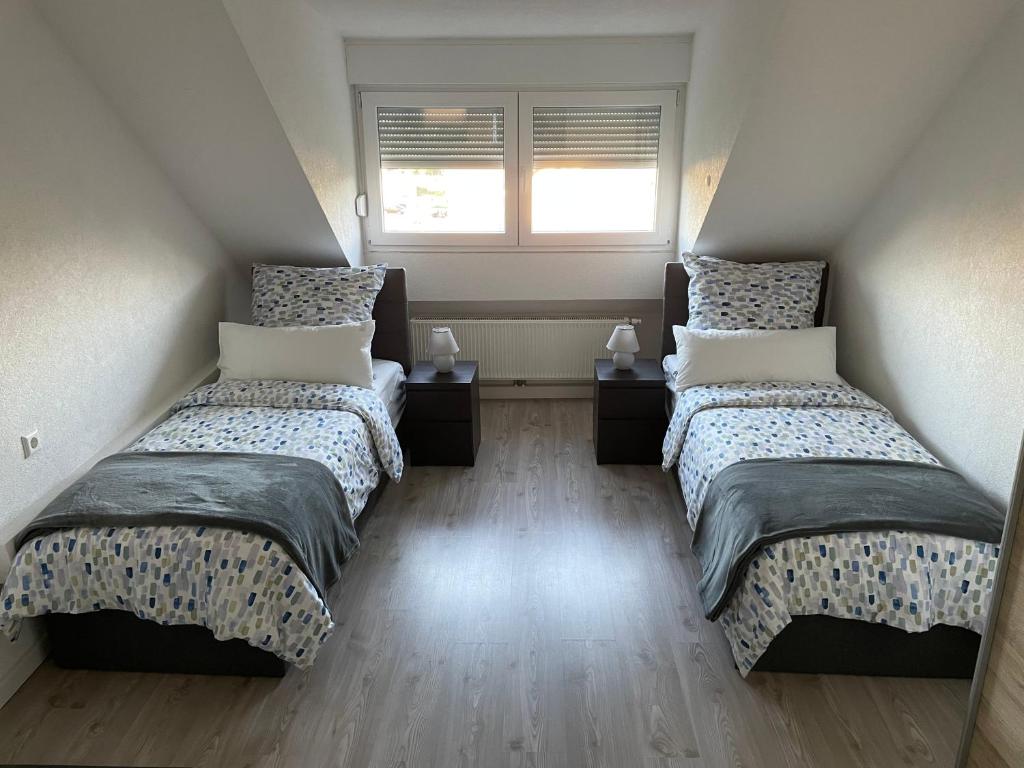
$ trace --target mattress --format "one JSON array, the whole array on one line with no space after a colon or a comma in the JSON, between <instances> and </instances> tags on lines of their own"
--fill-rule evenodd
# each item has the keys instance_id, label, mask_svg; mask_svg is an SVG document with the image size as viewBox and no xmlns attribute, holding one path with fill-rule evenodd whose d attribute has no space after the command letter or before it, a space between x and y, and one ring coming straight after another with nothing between
<instances>
[{"instance_id":1,"label":"mattress","mask_svg":"<svg viewBox=\"0 0 1024 768\"><path fill-rule=\"evenodd\" d=\"M774 638L790 623L792 616L814 614L882 623L915 633L941 623L981 632L988 612L999 550L995 545L935 534L884 530L799 537L766 546L750 566L720 619L741 674L746 675ZM677 471L689 525L695 526L708 488L720 471L733 463L750 459L808 457L856 457L932 463L939 462L899 424L885 408L848 384L817 385L796 383L730 384L688 388L683 396L673 390L676 355L665 357L666 384L673 392L673 416L665 442L666 465Z\"/></svg>"},{"instance_id":2,"label":"mattress","mask_svg":"<svg viewBox=\"0 0 1024 768\"><path fill-rule=\"evenodd\" d=\"M373 377L373 390L386 406L392 425L397 426L403 412L405 403L405 392L404 383L406 378L403 366L395 361L375 359L372 361Z\"/></svg>"}]
</instances>

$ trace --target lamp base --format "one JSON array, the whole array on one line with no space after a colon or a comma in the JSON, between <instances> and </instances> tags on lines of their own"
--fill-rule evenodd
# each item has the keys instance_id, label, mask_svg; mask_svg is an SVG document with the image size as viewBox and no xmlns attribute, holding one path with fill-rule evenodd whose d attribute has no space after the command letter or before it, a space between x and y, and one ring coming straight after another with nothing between
<instances>
[{"instance_id":1,"label":"lamp base","mask_svg":"<svg viewBox=\"0 0 1024 768\"><path fill-rule=\"evenodd\" d=\"M433 355L432 361L436 369L439 373L449 373L453 370L455 363L455 355Z\"/></svg>"},{"instance_id":2,"label":"lamp base","mask_svg":"<svg viewBox=\"0 0 1024 768\"><path fill-rule=\"evenodd\" d=\"M633 353L615 352L612 357L614 367L619 370L630 370L635 360L635 356Z\"/></svg>"}]
</instances>

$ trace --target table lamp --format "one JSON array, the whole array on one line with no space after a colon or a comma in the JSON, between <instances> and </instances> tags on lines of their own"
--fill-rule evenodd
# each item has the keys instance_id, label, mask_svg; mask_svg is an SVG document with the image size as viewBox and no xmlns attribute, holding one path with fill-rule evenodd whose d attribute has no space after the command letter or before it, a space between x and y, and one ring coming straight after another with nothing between
<instances>
[{"instance_id":1,"label":"table lamp","mask_svg":"<svg viewBox=\"0 0 1024 768\"><path fill-rule=\"evenodd\" d=\"M613 352L612 358L614 367L619 370L629 370L635 361L635 354L640 349L634 326L629 324L624 324L616 326L606 346L607 349Z\"/></svg>"},{"instance_id":2,"label":"table lamp","mask_svg":"<svg viewBox=\"0 0 1024 768\"><path fill-rule=\"evenodd\" d=\"M435 327L432 331L428 344L427 352L431 355L433 363L439 373L448 373L453 370L455 363L455 356L460 350L449 327Z\"/></svg>"}]
</instances>

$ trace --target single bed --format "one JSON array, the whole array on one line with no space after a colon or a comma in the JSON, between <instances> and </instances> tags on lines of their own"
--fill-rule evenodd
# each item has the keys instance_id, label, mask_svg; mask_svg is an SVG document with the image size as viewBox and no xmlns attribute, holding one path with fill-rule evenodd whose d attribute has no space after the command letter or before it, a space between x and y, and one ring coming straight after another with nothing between
<instances>
[{"instance_id":1,"label":"single bed","mask_svg":"<svg viewBox=\"0 0 1024 768\"><path fill-rule=\"evenodd\" d=\"M708 615L720 620L740 672L771 671L969 678L973 672L999 554L999 545L937 534L881 530L803 536L764 547L749 563L723 609ZM845 384L733 385L689 388L682 396L675 391L676 343L671 326L687 324L689 278L682 263L666 264L662 352L666 377L666 408L672 421L666 440L666 469L674 466L690 526L695 529L710 487L725 469L737 463L791 457L860 457L918 465L939 463L876 402ZM813 322L822 325L827 277L826 265Z\"/></svg>"},{"instance_id":2,"label":"single bed","mask_svg":"<svg viewBox=\"0 0 1024 768\"><path fill-rule=\"evenodd\" d=\"M54 658L61 667L273 676L283 675L289 664L309 666L335 626L323 593L281 545L253 531L176 525L147 528L55 530L25 543L24 549L34 548L37 559L53 551L65 569L42 567L42 573L16 559L0 610L0 625L16 623L22 616L45 614ZM343 493L343 504L358 529L375 505L390 477L400 477L402 458L395 430L404 409L404 380L412 365L404 269L388 269L371 312L377 327L372 340L373 392L352 387L281 382L221 382L196 389L175 405L169 418L140 438L125 453L208 453L274 455L312 460L330 471Z\"/></svg>"}]
</instances>

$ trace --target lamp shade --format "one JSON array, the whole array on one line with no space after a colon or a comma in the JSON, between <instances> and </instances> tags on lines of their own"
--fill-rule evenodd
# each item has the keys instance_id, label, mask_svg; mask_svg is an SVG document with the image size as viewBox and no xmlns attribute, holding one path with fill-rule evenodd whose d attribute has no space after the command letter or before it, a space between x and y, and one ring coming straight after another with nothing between
<instances>
[{"instance_id":1,"label":"lamp shade","mask_svg":"<svg viewBox=\"0 0 1024 768\"><path fill-rule=\"evenodd\" d=\"M442 355L453 355L459 353L459 348L449 327L438 327L432 329L428 345L427 351L431 356Z\"/></svg>"},{"instance_id":2,"label":"lamp shade","mask_svg":"<svg viewBox=\"0 0 1024 768\"><path fill-rule=\"evenodd\" d=\"M606 346L607 349L613 352L635 354L640 348L634 326L627 324L616 326Z\"/></svg>"}]
</instances>

